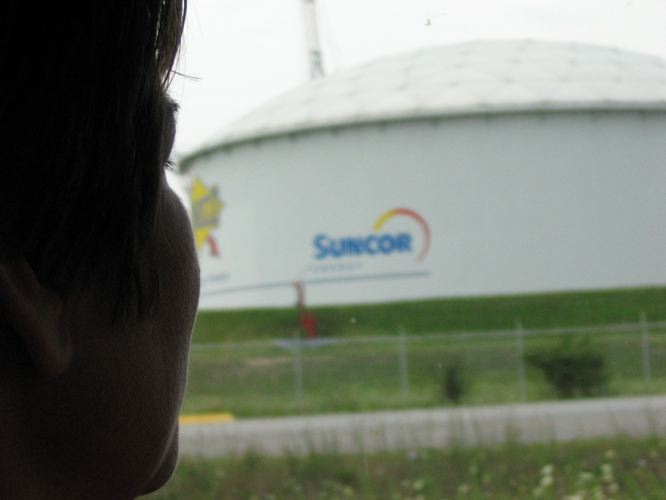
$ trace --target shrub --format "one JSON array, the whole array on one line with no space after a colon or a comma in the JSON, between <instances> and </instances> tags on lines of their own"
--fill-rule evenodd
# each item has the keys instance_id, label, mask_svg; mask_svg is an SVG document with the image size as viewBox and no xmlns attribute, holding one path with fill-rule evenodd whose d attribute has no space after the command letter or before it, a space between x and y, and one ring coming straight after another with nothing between
<instances>
[{"instance_id":1,"label":"shrub","mask_svg":"<svg viewBox=\"0 0 666 500\"><path fill-rule=\"evenodd\" d=\"M589 337L581 337L565 336L557 346L553 348L537 350L526 354L525 359L528 364L542 371L545 378L555 391L559 398L571 398L577 396L593 396L603 394L607 388L608 378L604 356L592 346Z\"/></svg>"},{"instance_id":2,"label":"shrub","mask_svg":"<svg viewBox=\"0 0 666 500\"><path fill-rule=\"evenodd\" d=\"M466 391L467 387L464 379L462 365L459 360L455 360L445 366L441 382L442 388L442 396L453 403L458 404L460 403Z\"/></svg>"}]
</instances>

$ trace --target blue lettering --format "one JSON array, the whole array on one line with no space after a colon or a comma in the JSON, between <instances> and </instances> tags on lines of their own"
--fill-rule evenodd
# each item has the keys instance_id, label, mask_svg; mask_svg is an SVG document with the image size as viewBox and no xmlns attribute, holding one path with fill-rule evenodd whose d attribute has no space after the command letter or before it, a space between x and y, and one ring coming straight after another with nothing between
<instances>
[{"instance_id":1,"label":"blue lettering","mask_svg":"<svg viewBox=\"0 0 666 500\"><path fill-rule=\"evenodd\" d=\"M330 241L326 235L321 234L314 237L314 244L318 251L319 252L315 255L315 259L321 260L327 256L328 252L326 242Z\"/></svg>"},{"instance_id":2,"label":"blue lettering","mask_svg":"<svg viewBox=\"0 0 666 500\"><path fill-rule=\"evenodd\" d=\"M349 254L352 255L360 255L363 253L363 249L362 240L357 238L351 238L347 240L348 242Z\"/></svg>"},{"instance_id":3,"label":"blue lettering","mask_svg":"<svg viewBox=\"0 0 666 500\"><path fill-rule=\"evenodd\" d=\"M398 233L396 240L396 249L400 252L411 252L411 241L412 239L410 234L406 233Z\"/></svg>"},{"instance_id":4,"label":"blue lettering","mask_svg":"<svg viewBox=\"0 0 666 500\"><path fill-rule=\"evenodd\" d=\"M378 250L376 244L373 248L370 243L377 243L377 237L373 235L366 237L365 243L366 247L366 252L371 255L375 255L376 254Z\"/></svg>"},{"instance_id":5,"label":"blue lettering","mask_svg":"<svg viewBox=\"0 0 666 500\"><path fill-rule=\"evenodd\" d=\"M387 255L395 253L399 253L412 252L412 235L408 233L386 234L371 234L366 236L354 237L332 238L324 234L319 234L314 237L313 242L315 249L314 259L321 260L330 257L337 259L342 257L366 255L373 256L379 254Z\"/></svg>"},{"instance_id":6,"label":"blue lettering","mask_svg":"<svg viewBox=\"0 0 666 500\"><path fill-rule=\"evenodd\" d=\"M338 258L344 255L344 240L333 240L331 243L329 251L331 255L335 258Z\"/></svg>"},{"instance_id":7,"label":"blue lettering","mask_svg":"<svg viewBox=\"0 0 666 500\"><path fill-rule=\"evenodd\" d=\"M387 234L384 234L379 239L379 246L382 253L387 254L391 253L394 247L393 237Z\"/></svg>"}]
</instances>

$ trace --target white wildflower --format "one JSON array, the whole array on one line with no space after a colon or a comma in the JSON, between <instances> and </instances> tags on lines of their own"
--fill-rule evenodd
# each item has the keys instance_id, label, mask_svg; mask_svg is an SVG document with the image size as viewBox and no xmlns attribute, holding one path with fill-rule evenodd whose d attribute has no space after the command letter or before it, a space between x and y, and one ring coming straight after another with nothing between
<instances>
[{"instance_id":1,"label":"white wildflower","mask_svg":"<svg viewBox=\"0 0 666 500\"><path fill-rule=\"evenodd\" d=\"M465 483L458 485L457 491L459 495L466 495L468 492L469 494L470 489L469 485Z\"/></svg>"},{"instance_id":2,"label":"white wildflower","mask_svg":"<svg viewBox=\"0 0 666 500\"><path fill-rule=\"evenodd\" d=\"M593 498L596 500L604 500L605 497L604 496L602 488L600 486L596 486L594 489L593 494Z\"/></svg>"},{"instance_id":3,"label":"white wildflower","mask_svg":"<svg viewBox=\"0 0 666 500\"><path fill-rule=\"evenodd\" d=\"M549 475L545 475L541 478L539 486L545 489L552 485L553 483L553 477Z\"/></svg>"},{"instance_id":4,"label":"white wildflower","mask_svg":"<svg viewBox=\"0 0 666 500\"><path fill-rule=\"evenodd\" d=\"M554 467L553 464L548 464L544 466L543 466L540 472L541 476L552 476L554 471Z\"/></svg>"},{"instance_id":5,"label":"white wildflower","mask_svg":"<svg viewBox=\"0 0 666 500\"><path fill-rule=\"evenodd\" d=\"M594 479L594 475L589 472L583 471L578 474L578 479L580 483L584 484L590 482Z\"/></svg>"},{"instance_id":6,"label":"white wildflower","mask_svg":"<svg viewBox=\"0 0 666 500\"><path fill-rule=\"evenodd\" d=\"M421 478L415 480L412 486L415 492L416 491L417 492L423 490L425 486L425 480Z\"/></svg>"}]
</instances>

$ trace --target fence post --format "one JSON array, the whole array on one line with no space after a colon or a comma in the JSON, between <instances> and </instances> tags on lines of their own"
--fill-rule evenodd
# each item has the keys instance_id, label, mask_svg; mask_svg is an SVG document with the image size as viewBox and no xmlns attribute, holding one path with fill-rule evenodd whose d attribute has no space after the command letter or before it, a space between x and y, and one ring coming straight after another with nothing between
<instances>
[{"instance_id":1,"label":"fence post","mask_svg":"<svg viewBox=\"0 0 666 500\"><path fill-rule=\"evenodd\" d=\"M407 396L409 393L409 384L408 363L406 343L405 332L401 326L398 345L399 351L399 366L400 388L403 396Z\"/></svg>"},{"instance_id":2,"label":"fence post","mask_svg":"<svg viewBox=\"0 0 666 500\"><path fill-rule=\"evenodd\" d=\"M641 312L640 315L641 337L642 350L643 372L644 383L649 386L651 382L651 362L649 342L649 328L645 312Z\"/></svg>"},{"instance_id":3,"label":"fence post","mask_svg":"<svg viewBox=\"0 0 666 500\"><path fill-rule=\"evenodd\" d=\"M519 393L520 401L526 401L526 380L524 356L524 335L523 326L521 320L517 319L515 323L516 346L518 357L519 383Z\"/></svg>"},{"instance_id":4,"label":"fence post","mask_svg":"<svg viewBox=\"0 0 666 500\"><path fill-rule=\"evenodd\" d=\"M302 350L302 343L300 331L296 330L294 333L294 352L293 369L294 381L295 397L298 404L301 404L303 392L303 378L302 355L301 348Z\"/></svg>"}]
</instances>

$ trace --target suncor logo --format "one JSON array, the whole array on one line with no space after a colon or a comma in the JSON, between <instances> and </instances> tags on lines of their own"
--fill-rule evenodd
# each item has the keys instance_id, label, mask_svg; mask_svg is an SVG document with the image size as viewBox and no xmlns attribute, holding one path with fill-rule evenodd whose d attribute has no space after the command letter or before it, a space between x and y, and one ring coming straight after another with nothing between
<instances>
[{"instance_id":1,"label":"suncor logo","mask_svg":"<svg viewBox=\"0 0 666 500\"><path fill-rule=\"evenodd\" d=\"M331 258L336 259L346 257L367 255L372 256L408 253L414 253L412 233L406 232L391 233L382 231L386 223L394 217L408 217L414 220L423 233L422 243L416 258L421 262L428 253L430 245L430 229L425 219L415 211L405 208L395 208L382 214L375 222L373 226L374 232L366 235L338 237L332 237L326 234L318 234L314 237L313 244L315 248L315 259L320 260Z\"/></svg>"}]
</instances>

